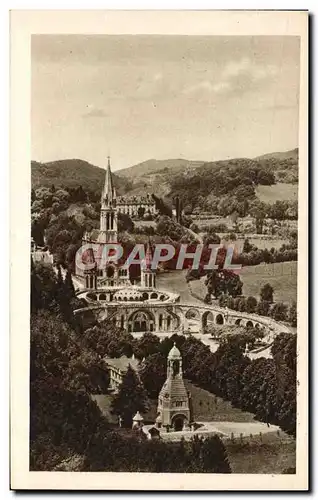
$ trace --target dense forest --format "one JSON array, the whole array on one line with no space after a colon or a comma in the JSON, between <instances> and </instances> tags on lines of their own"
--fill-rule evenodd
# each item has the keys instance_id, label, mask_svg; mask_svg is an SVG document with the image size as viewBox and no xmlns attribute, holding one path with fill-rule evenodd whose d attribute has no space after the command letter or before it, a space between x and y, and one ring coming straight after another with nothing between
<instances>
[{"instance_id":1,"label":"dense forest","mask_svg":"<svg viewBox=\"0 0 318 500\"><path fill-rule=\"evenodd\" d=\"M265 159L261 160L241 159L206 163L199 167L188 175L180 173L172 177L170 196L180 196L187 211L191 212L197 208L221 215L227 215L236 211L242 216L247 215L250 206L257 200L255 190L258 185L272 185L278 182L290 182L297 183L298 160L293 158L284 160ZM296 176L291 176L294 171Z\"/></svg>"},{"instance_id":2,"label":"dense forest","mask_svg":"<svg viewBox=\"0 0 318 500\"><path fill-rule=\"evenodd\" d=\"M99 198L105 178L105 169L93 165L88 162L78 159L69 159L43 163L31 161L31 182L32 188L36 188L40 186L50 187L53 183L58 188L76 188L80 185L86 191L94 196L97 192ZM116 174L113 174L114 183L118 194L120 195L124 194L132 188L132 184L129 180L122 177L119 178Z\"/></svg>"},{"instance_id":3,"label":"dense forest","mask_svg":"<svg viewBox=\"0 0 318 500\"><path fill-rule=\"evenodd\" d=\"M229 205L229 197L235 202L230 212L235 210L245 215L248 211L244 201L259 200L255 196L255 188L259 185L271 185L279 182L296 184L298 180L298 149L288 152L265 155L256 159L241 158L211 162L192 162L185 160L167 160L159 162L151 160L113 174L115 186L118 194L143 194L147 192L155 194L159 197L165 197L171 205L176 195L182 196L183 204L187 211L192 211L195 207L204 210L212 210L216 214L226 214L223 205ZM92 199L99 197L104 180L105 170L82 160L74 159L68 159L53 162L41 163L35 161L31 163L32 181L32 188L43 186L48 187L53 184L64 189L82 186Z\"/></svg>"},{"instance_id":4,"label":"dense forest","mask_svg":"<svg viewBox=\"0 0 318 500\"><path fill-rule=\"evenodd\" d=\"M261 358L252 361L244 355L246 343L250 342L252 332L245 331L231 336L225 336L216 352L212 354L209 348L195 338L175 335L162 340L148 333L138 339L109 323L96 324L87 329L73 316L73 310L81 305L75 296L69 273L63 278L60 271L56 274L49 265L31 264L31 307L30 426L30 465L32 470L52 470L57 468L66 460L80 457L75 470L106 470L172 472L182 471L195 472L230 472L225 448L217 436L204 441L195 439L188 443L171 444L145 441L143 436L124 429L122 433L107 421L91 398L91 394L104 394L108 391L109 377L107 368L103 361L104 356L134 355L142 361L141 378L148 397L156 397L164 379L166 358L175 341L183 355L184 376L198 385L230 401L234 406L254 413L258 419L271 424L276 424L291 435L296 434L296 336L291 334L280 334L272 345L272 359Z\"/></svg>"},{"instance_id":5,"label":"dense forest","mask_svg":"<svg viewBox=\"0 0 318 500\"><path fill-rule=\"evenodd\" d=\"M154 351L153 338L145 337L137 341L125 332L117 329L113 324L104 323L86 330L74 318L72 311L79 306L68 276L63 279L60 272L56 275L48 265L31 265L31 302L30 399L30 470L122 471L151 472L194 472L227 473L231 472L224 445L216 435L204 440L196 438L187 443L166 443L161 441L149 442L143 434L127 428L119 429L108 422L92 399L91 395L108 393L109 373L102 357L126 355L131 356L134 351L140 359ZM134 393L130 391L130 399L125 401L131 418L135 408L128 407L134 399Z\"/></svg>"}]
</instances>

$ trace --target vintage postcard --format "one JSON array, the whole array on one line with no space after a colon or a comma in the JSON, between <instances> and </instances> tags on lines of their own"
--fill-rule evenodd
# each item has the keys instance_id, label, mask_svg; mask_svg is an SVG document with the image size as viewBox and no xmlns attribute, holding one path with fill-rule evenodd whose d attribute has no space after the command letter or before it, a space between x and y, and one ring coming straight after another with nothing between
<instances>
[{"instance_id":1,"label":"vintage postcard","mask_svg":"<svg viewBox=\"0 0 318 500\"><path fill-rule=\"evenodd\" d=\"M308 486L307 169L308 12L303 11L12 11L11 21L11 489L144 490L306 490Z\"/></svg>"}]
</instances>

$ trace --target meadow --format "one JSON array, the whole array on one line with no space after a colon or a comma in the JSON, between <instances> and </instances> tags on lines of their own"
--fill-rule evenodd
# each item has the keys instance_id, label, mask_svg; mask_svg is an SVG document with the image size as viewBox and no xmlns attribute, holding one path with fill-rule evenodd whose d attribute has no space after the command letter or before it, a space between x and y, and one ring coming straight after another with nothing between
<instances>
[{"instance_id":1,"label":"meadow","mask_svg":"<svg viewBox=\"0 0 318 500\"><path fill-rule=\"evenodd\" d=\"M293 300L297 301L297 262L293 261L291 262L287 262L267 264L262 264L255 266L249 266L245 267L240 270L240 275L243 282L243 291L244 295L251 295L258 298L261 287L266 283L268 283L274 288L274 300L289 303Z\"/></svg>"},{"instance_id":2,"label":"meadow","mask_svg":"<svg viewBox=\"0 0 318 500\"><path fill-rule=\"evenodd\" d=\"M298 184L278 183L270 186L264 185L258 185L255 189L256 195L260 200L260 201L272 204L278 200L282 201L286 200L291 201L296 201L298 197Z\"/></svg>"},{"instance_id":3,"label":"meadow","mask_svg":"<svg viewBox=\"0 0 318 500\"><path fill-rule=\"evenodd\" d=\"M238 271L239 274L243 283L243 294L246 296L254 296L259 299L260 290L265 283L269 283L274 288L274 300L284 302L288 304L293 300L297 301L297 262L287 262L267 264L262 264L255 266L247 266ZM196 295L203 299L206 293L205 276L199 280L193 280L191 283L191 288Z\"/></svg>"}]
</instances>

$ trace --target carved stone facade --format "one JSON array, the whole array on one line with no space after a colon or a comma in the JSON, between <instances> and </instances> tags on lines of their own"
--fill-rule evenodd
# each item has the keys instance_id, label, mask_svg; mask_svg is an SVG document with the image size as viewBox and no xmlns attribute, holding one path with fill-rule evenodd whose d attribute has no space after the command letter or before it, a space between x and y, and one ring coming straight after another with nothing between
<instances>
[{"instance_id":1,"label":"carved stone facade","mask_svg":"<svg viewBox=\"0 0 318 500\"><path fill-rule=\"evenodd\" d=\"M168 355L167 366L167 378L159 394L158 405L158 415L157 420L164 428L171 428L175 431L180 431L188 428L192 418L190 408L190 399L183 380L182 363L182 357L180 352L175 343Z\"/></svg>"}]
</instances>

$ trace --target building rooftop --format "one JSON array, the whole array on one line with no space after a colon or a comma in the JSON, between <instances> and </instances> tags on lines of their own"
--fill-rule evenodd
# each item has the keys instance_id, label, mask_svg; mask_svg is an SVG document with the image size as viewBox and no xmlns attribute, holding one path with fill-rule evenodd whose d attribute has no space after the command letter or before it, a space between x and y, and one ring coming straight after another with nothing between
<instances>
[{"instance_id":1,"label":"building rooftop","mask_svg":"<svg viewBox=\"0 0 318 500\"><path fill-rule=\"evenodd\" d=\"M109 367L112 367L117 369L124 373L127 371L129 364L135 371L138 369L139 365L139 360L133 357L129 358L126 356L122 356L119 358L111 358L105 357L104 360Z\"/></svg>"},{"instance_id":2,"label":"building rooftop","mask_svg":"<svg viewBox=\"0 0 318 500\"><path fill-rule=\"evenodd\" d=\"M175 400L188 401L188 394L186 389L184 383L183 379L178 376L176 377L169 377L164 384L160 392L160 397L164 399L166 395L170 400Z\"/></svg>"},{"instance_id":3,"label":"building rooftop","mask_svg":"<svg viewBox=\"0 0 318 500\"><path fill-rule=\"evenodd\" d=\"M139 411L137 411L137 412L133 418L133 421L136 422L140 422L144 420Z\"/></svg>"},{"instance_id":4,"label":"building rooftop","mask_svg":"<svg viewBox=\"0 0 318 500\"><path fill-rule=\"evenodd\" d=\"M174 343L174 344L168 355L168 359L177 359L181 358L181 354L178 348L176 347L176 343Z\"/></svg>"}]
</instances>

